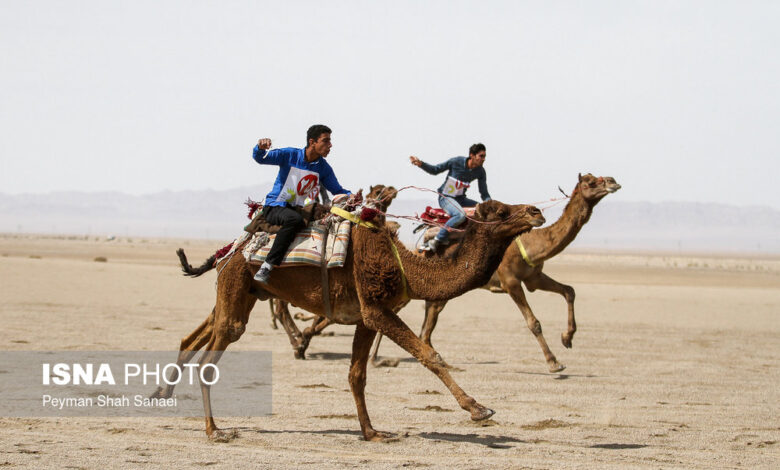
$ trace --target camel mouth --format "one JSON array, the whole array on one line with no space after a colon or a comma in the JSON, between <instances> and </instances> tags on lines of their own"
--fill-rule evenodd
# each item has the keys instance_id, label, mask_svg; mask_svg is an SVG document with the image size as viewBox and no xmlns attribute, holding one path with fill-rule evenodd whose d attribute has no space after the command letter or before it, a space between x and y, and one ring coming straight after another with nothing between
<instances>
[{"instance_id":1,"label":"camel mouth","mask_svg":"<svg viewBox=\"0 0 780 470\"><path fill-rule=\"evenodd\" d=\"M607 187L606 189L608 193L613 193L619 190L622 186L619 184L615 184Z\"/></svg>"},{"instance_id":2,"label":"camel mouth","mask_svg":"<svg viewBox=\"0 0 780 470\"><path fill-rule=\"evenodd\" d=\"M546 221L544 217L539 217L541 218L534 219L529 222L529 224L533 227L539 227L543 225Z\"/></svg>"}]
</instances>

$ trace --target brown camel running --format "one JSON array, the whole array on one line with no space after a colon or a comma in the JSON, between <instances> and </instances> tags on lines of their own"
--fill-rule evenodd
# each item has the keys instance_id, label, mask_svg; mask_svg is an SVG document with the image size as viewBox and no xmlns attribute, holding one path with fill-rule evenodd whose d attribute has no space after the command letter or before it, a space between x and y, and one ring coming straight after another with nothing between
<instances>
[{"instance_id":1,"label":"brown camel running","mask_svg":"<svg viewBox=\"0 0 780 470\"><path fill-rule=\"evenodd\" d=\"M352 227L350 244L344 266L329 270L329 298L332 309L329 320L339 323L356 325L350 370L348 376L363 436L367 440L383 440L390 435L375 430L371 425L365 401L366 367L371 344L377 332L389 337L440 378L463 409L469 412L472 420L483 420L495 413L478 403L455 383L438 353L431 347L423 343L392 310L407 298L431 300L447 300L486 283L500 262L505 250L516 236L544 223L542 213L531 205L507 205L497 201L488 201L477 206L474 223L469 223L460 249L446 257L422 258L408 251L401 242L380 223L377 230L358 225ZM217 281L217 302L211 313L201 325L181 342L178 365L188 361L197 351L205 346L205 351L199 359L200 367L217 362L230 343L237 341L245 331L250 313L256 301L276 297L320 316L325 316L320 267L294 266L274 270L268 284L261 285L252 279L258 267L247 264L242 256L234 256L220 262L221 271ZM210 386L205 382L201 383L207 434L212 440L227 440L229 436L217 428L212 416L210 400ZM170 397L174 386L168 385L154 393L155 397Z\"/></svg>"},{"instance_id":2,"label":"brown camel running","mask_svg":"<svg viewBox=\"0 0 780 470\"><path fill-rule=\"evenodd\" d=\"M523 283L531 293L537 289L558 293L564 297L568 306L568 327L566 332L561 335L563 345L567 348L572 348L572 340L576 330L574 311L575 290L570 286L557 282L542 272L545 261L555 256L565 249L575 238L583 226L588 222L594 207L603 197L622 188L612 177L596 177L590 174L581 175L568 203L559 219L550 226L532 230L518 237L526 253L527 260L520 251L520 244L514 243L509 245L499 266L488 284L482 287L495 292L508 292L521 311L528 327L539 343L549 368L550 372L559 372L565 369L550 350L542 333L541 324L534 315L527 301L522 285ZM424 322L420 336L424 343L431 346L431 335L436 325L438 317L448 301L426 301ZM377 345L372 354L372 363L375 363Z\"/></svg>"}]
</instances>

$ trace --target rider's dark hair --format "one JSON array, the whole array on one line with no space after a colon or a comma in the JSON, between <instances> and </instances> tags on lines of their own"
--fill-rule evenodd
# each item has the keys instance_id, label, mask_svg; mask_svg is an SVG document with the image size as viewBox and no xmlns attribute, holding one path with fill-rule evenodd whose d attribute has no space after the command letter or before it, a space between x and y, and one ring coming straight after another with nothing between
<instances>
[{"instance_id":1,"label":"rider's dark hair","mask_svg":"<svg viewBox=\"0 0 780 470\"><path fill-rule=\"evenodd\" d=\"M474 143L469 149L469 155L475 155L481 151L486 151L486 148L484 144L480 143Z\"/></svg>"},{"instance_id":2,"label":"rider's dark hair","mask_svg":"<svg viewBox=\"0 0 780 470\"><path fill-rule=\"evenodd\" d=\"M317 124L310 127L307 132L307 148L311 138L316 142L322 134L328 134L332 133L331 128L321 124Z\"/></svg>"}]
</instances>

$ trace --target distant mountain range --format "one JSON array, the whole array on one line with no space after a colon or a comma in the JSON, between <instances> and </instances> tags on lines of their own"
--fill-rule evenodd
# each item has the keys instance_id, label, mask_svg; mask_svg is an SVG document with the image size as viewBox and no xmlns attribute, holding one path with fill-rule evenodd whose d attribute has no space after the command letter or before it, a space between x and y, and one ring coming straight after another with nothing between
<instances>
[{"instance_id":1,"label":"distant mountain range","mask_svg":"<svg viewBox=\"0 0 780 470\"><path fill-rule=\"evenodd\" d=\"M271 184L225 190L169 191L137 196L116 192L58 192L43 194L0 195L0 233L25 233L204 238L222 240L235 239L247 222L245 200L249 197L258 200L265 195L258 190ZM741 207L710 203L682 202L622 202L617 194L606 197L595 209L590 221L582 230L572 246L581 249L616 250L641 250L729 252L780 253L780 211L764 206ZM421 200L418 194L401 194L388 211L393 214L413 215L422 211L426 205L436 205L435 199ZM410 245L416 236L411 233L413 222L402 221L401 238ZM544 211L549 224L557 220L563 208L563 204Z\"/></svg>"}]
</instances>

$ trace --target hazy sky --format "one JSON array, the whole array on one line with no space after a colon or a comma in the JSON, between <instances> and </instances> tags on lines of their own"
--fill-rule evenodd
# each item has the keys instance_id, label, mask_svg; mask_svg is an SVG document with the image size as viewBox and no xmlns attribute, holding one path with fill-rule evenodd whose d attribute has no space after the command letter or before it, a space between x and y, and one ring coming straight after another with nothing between
<instances>
[{"instance_id":1,"label":"hazy sky","mask_svg":"<svg viewBox=\"0 0 780 470\"><path fill-rule=\"evenodd\" d=\"M613 198L629 201L703 201L780 207L780 1L610 1L606 2L402 1L377 2L101 1L89 2L3 1L0 5L0 163L0 192L15 193L61 190L116 190L133 193L257 185L258 198L267 192L277 169L254 164L250 152L258 137L271 137L275 147L304 146L307 126L322 122L333 128L334 147L329 160L343 186L354 189L377 183L438 187L444 176L430 176L407 163L410 154L432 163L466 153L469 145L479 141L487 145L488 184L494 198L510 202L534 202L557 196L557 185L570 190L579 171L614 176L625 188Z\"/></svg>"}]
</instances>

